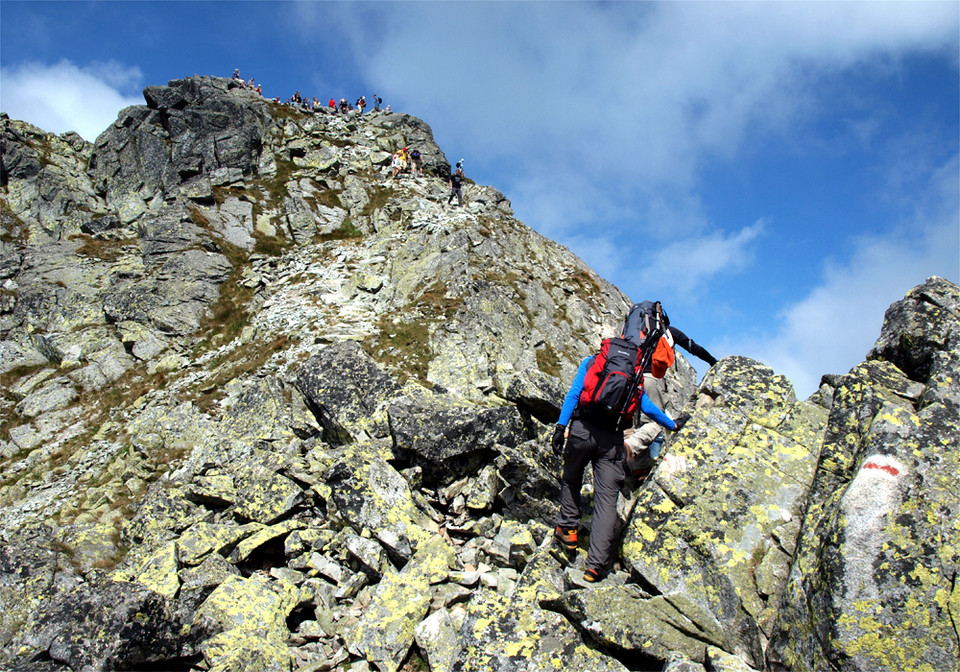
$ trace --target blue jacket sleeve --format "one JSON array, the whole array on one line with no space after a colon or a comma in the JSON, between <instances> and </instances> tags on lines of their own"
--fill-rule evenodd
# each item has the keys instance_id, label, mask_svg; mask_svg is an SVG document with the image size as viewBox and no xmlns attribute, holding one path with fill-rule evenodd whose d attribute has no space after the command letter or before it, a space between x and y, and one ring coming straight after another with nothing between
<instances>
[{"instance_id":1,"label":"blue jacket sleeve","mask_svg":"<svg viewBox=\"0 0 960 672\"><path fill-rule=\"evenodd\" d=\"M570 388L565 396L557 424L563 426L567 426L577 405L581 393L583 388L586 372L589 367L589 363L592 359L591 355L582 360Z\"/></svg>"},{"instance_id":2,"label":"blue jacket sleeve","mask_svg":"<svg viewBox=\"0 0 960 672\"><path fill-rule=\"evenodd\" d=\"M644 392L641 397L641 408L642 412L662 426L672 431L676 428L676 423L671 419L657 406L652 402Z\"/></svg>"}]
</instances>

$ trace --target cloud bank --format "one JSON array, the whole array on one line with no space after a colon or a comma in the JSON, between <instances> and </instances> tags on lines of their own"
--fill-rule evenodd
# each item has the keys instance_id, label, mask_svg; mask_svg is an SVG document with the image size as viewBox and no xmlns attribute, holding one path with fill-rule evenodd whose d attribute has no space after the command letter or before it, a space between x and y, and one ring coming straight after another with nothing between
<instances>
[{"instance_id":1,"label":"cloud bank","mask_svg":"<svg viewBox=\"0 0 960 672\"><path fill-rule=\"evenodd\" d=\"M957 281L960 270L960 186L957 179L960 169L960 158L954 156L940 168L918 204L915 218L889 236L863 236L858 240L850 260L842 264L830 261L825 264L818 284L801 300L785 307L778 316L779 327L773 336L745 342L726 341L723 348L728 352L743 352L787 376L793 383L799 397L804 398L815 391L823 374L844 373L863 360L880 334L885 309L932 274Z\"/></svg>"},{"instance_id":2,"label":"cloud bank","mask_svg":"<svg viewBox=\"0 0 960 672\"><path fill-rule=\"evenodd\" d=\"M103 63L80 67L66 60L50 65L28 62L0 69L0 108L12 118L26 120L48 132L60 133L75 131L88 141L92 141L116 120L118 112L126 106L144 104L139 90L142 74L138 68L124 66L114 62Z\"/></svg>"}]
</instances>

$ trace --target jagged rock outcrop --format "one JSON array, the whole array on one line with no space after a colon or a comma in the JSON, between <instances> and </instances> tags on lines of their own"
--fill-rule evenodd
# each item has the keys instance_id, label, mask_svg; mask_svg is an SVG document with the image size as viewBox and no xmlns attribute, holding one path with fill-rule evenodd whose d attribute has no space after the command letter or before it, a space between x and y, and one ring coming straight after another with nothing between
<instances>
[{"instance_id":1,"label":"jagged rock outcrop","mask_svg":"<svg viewBox=\"0 0 960 672\"><path fill-rule=\"evenodd\" d=\"M146 105L128 108L93 145L4 118L0 253L0 666L13 669L380 670L664 670L673 671L948 669L958 664L957 519L958 289L935 277L893 306L868 360L844 376L827 376L815 397L798 402L785 378L746 357L724 357L695 390L695 373L681 357L670 374L669 413L692 412L691 422L668 442L653 476L621 492L622 545L612 573L597 586L582 583L584 549L564 556L552 540L560 464L548 444L562 397L580 359L617 327L630 301L569 252L513 220L508 200L493 187L467 184L464 208L446 208L448 164L425 122L405 114L346 115L277 105L226 79L195 77L144 90ZM389 179L389 153L405 145L422 149L426 176Z\"/></svg>"},{"instance_id":2,"label":"jagged rock outcrop","mask_svg":"<svg viewBox=\"0 0 960 672\"><path fill-rule=\"evenodd\" d=\"M798 548L769 656L772 670L828 670L955 669L960 659L960 597L957 580L960 564L960 500L956 483L960 468L960 298L957 285L933 277L887 310L881 335L865 362L835 381L830 418Z\"/></svg>"}]
</instances>

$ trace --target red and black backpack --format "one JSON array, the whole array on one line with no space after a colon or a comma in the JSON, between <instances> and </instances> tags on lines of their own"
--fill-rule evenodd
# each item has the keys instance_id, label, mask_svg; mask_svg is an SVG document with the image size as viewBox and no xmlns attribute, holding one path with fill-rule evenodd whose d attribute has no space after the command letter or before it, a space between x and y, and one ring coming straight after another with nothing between
<instances>
[{"instance_id":1,"label":"red and black backpack","mask_svg":"<svg viewBox=\"0 0 960 672\"><path fill-rule=\"evenodd\" d=\"M583 389L578 401L578 413L582 416L609 426L628 425L639 404L643 389L643 371L650 363L655 377L662 377L673 362L673 350L669 343L668 330L669 322L659 303L643 302L632 306L625 320L621 337L605 339L586 372ZM664 361L668 356L669 362Z\"/></svg>"},{"instance_id":2,"label":"red and black backpack","mask_svg":"<svg viewBox=\"0 0 960 672\"><path fill-rule=\"evenodd\" d=\"M608 338L603 341L599 352L594 357L585 375L583 389L579 398L578 411L581 415L594 421L613 426L618 425L622 419L631 417L636 408L642 389L641 350L636 344L621 338Z\"/></svg>"}]
</instances>

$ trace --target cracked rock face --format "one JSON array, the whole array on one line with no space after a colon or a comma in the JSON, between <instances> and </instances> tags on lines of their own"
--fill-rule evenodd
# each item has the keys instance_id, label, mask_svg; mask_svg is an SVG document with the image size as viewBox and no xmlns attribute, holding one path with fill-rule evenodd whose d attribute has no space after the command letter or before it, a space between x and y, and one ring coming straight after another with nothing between
<instances>
[{"instance_id":1,"label":"cracked rock face","mask_svg":"<svg viewBox=\"0 0 960 672\"><path fill-rule=\"evenodd\" d=\"M960 655L960 596L956 579L960 565L960 498L955 481L960 469L960 401L957 378L960 338L960 292L956 286L939 278L930 278L888 309L881 335L866 361L837 381L827 430L800 541L771 648L770 660L782 669L825 670L824 660L843 661L839 669L952 669Z\"/></svg>"},{"instance_id":2,"label":"cracked rock face","mask_svg":"<svg viewBox=\"0 0 960 672\"><path fill-rule=\"evenodd\" d=\"M55 136L4 116L0 225L0 666L15 670L463 670L854 670L955 669L958 662L958 426L958 287L933 277L890 308L878 342L863 363L844 375L825 376L820 393L800 402L788 381L759 362L731 355L713 367L699 386L683 357L669 373L669 413L690 412L692 420L667 442L649 479L624 487L618 507L621 542L611 574L597 585L581 581L586 546L564 555L552 540L561 465L548 446L562 398L580 360L618 328L631 301L566 250L515 221L506 197L493 187L466 183L464 208L446 208L448 164L425 122L406 114L342 114L274 105L228 79L195 77L145 89L145 105L128 108L93 145L72 134ZM425 175L390 177L390 153L406 145L422 150Z\"/></svg>"}]
</instances>

